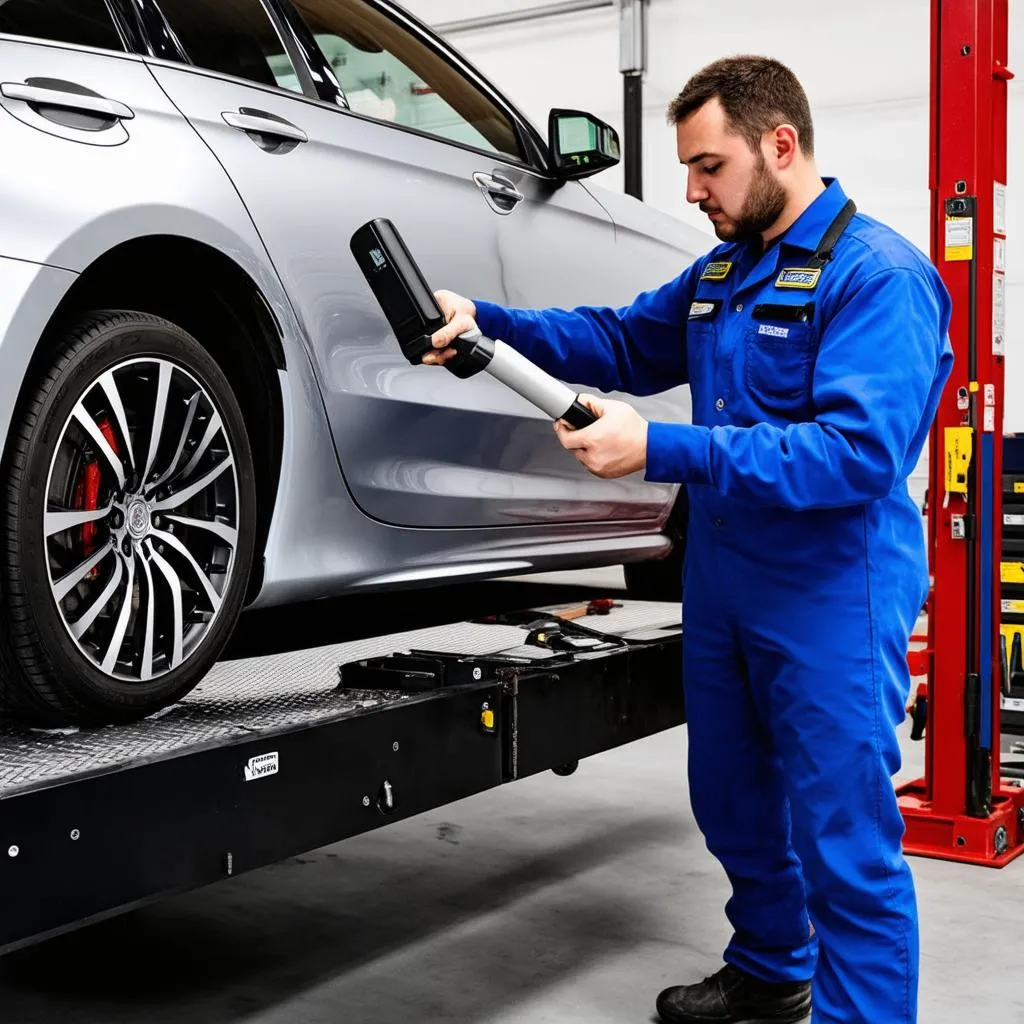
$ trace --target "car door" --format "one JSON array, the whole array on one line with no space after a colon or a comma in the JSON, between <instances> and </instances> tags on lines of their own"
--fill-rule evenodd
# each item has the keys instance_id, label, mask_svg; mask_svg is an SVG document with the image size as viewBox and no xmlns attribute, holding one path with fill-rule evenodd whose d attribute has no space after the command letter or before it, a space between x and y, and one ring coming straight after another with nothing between
<instances>
[{"instance_id":1,"label":"car door","mask_svg":"<svg viewBox=\"0 0 1024 1024\"><path fill-rule=\"evenodd\" d=\"M527 403L484 374L464 382L442 369L410 366L403 358L348 248L352 233L369 218L393 219L434 287L452 287L470 295L508 297L501 207L510 172L530 169L522 137L509 114L481 87L463 75L398 18L363 0L316 0L291 11L292 24L275 17L259 0L160 0L160 8L181 51L149 60L156 79L221 161L251 213L306 331L333 441L348 487L361 508L376 519L400 525L460 527L573 519L601 514L592 504L599 492L574 460L552 443L550 424ZM582 189L576 201L592 210L607 245L614 241L611 220Z\"/></svg>"},{"instance_id":2,"label":"car door","mask_svg":"<svg viewBox=\"0 0 1024 1024\"><path fill-rule=\"evenodd\" d=\"M192 135L144 66L126 52L126 41L105 0L8 0L0 4L0 157L4 162L4 204L0 234L0 255L41 263L58 258L67 269L82 270L76 236L107 217L125 198L115 183L139 180L150 164L154 147L175 136L175 128Z\"/></svg>"}]
</instances>

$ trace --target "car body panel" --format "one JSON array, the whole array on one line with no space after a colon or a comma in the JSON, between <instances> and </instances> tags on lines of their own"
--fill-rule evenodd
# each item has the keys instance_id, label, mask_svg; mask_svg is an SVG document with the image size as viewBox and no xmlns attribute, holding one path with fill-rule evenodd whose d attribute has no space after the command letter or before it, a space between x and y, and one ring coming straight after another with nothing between
<instances>
[{"instance_id":1,"label":"car body panel","mask_svg":"<svg viewBox=\"0 0 1024 1024\"><path fill-rule=\"evenodd\" d=\"M665 553L669 542L661 534L676 488L644 483L641 473L620 481L595 480L556 444L548 419L490 377L461 381L444 371L405 363L349 253L348 238L358 225L375 215L393 218L434 284L516 305L620 304L677 273L693 257L693 233L630 200L576 182L556 188L534 169L358 117L323 102L188 69L157 59L0 35L2 81L47 77L77 84L131 108L115 145L47 130L19 100L0 101L0 151L18 154L17 171L0 180L5 222L0 232L0 389L0 434L8 439L18 393L44 326L78 276L123 242L166 236L187 238L225 254L243 270L275 315L286 360L277 380L285 413L282 461L257 606L325 596L352 589L421 585L447 577L475 578L538 570L611 564ZM311 171L289 179L283 191L284 213L275 218L255 179L294 154L268 155L220 118L258 92L264 108L301 114L310 133ZM526 198L510 217L492 212L471 180L474 169L511 176ZM424 190L429 182L465 211L470 239L451 231ZM687 388L638 402L648 416L687 419ZM339 195L334 222L317 224L302 209L303 198L330 193ZM361 175L376 175L370 188L360 185Z\"/></svg>"},{"instance_id":2,"label":"car body panel","mask_svg":"<svg viewBox=\"0 0 1024 1024\"><path fill-rule=\"evenodd\" d=\"M528 299L530 305L596 302L621 285L616 279L614 228L606 211L579 185L571 182L556 190L533 173L508 162L299 96L161 62L153 65L153 75L215 153L245 201L310 341L339 461L354 499L367 514L384 522L419 527L470 527L653 517L672 501L673 489L645 484L639 477L600 482L552 440L550 421L529 403L484 373L464 382L443 370L409 366L401 353L349 250L349 238L367 220L385 215L396 223L432 284L503 302ZM310 141L270 153L224 121L223 112L257 108L300 127ZM491 210L474 181L474 173L502 174L519 185L526 198L507 216Z\"/></svg>"}]
</instances>

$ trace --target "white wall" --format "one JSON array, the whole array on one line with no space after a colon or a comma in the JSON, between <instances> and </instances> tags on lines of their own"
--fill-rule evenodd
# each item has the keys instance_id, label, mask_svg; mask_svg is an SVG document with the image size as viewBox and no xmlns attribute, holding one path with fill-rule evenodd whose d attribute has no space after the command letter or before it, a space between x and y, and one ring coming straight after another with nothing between
<instances>
[{"instance_id":1,"label":"white wall","mask_svg":"<svg viewBox=\"0 0 1024 1024\"><path fill-rule=\"evenodd\" d=\"M808 92L815 120L817 159L823 174L837 176L862 210L886 222L927 252L929 244L929 138L930 0L863 0L810 4L803 0L722 0L711 6L700 0L650 0L649 71L645 78L644 199L649 203L707 230L706 218L684 202L684 174L676 160L673 131L665 124L665 108L692 73L718 56L756 52L779 58L793 68ZM622 130L617 9L609 8L482 31L452 33L449 41L504 91L537 126L544 127L550 106L581 106ZM1007 372L1005 429L1024 431L1024 203L1019 199L1024 192L1024 11L1011 24L1010 66L1019 75L1010 85L1007 275ZM432 25L538 5L546 0L405 0L405 6ZM621 166L594 179L606 187L622 189Z\"/></svg>"}]
</instances>

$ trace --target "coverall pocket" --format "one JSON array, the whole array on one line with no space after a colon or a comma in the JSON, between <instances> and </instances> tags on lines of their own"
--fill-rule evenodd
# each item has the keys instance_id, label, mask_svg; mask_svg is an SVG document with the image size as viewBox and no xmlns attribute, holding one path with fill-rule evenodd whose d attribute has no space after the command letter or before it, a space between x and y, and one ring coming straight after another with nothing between
<instances>
[{"instance_id":1,"label":"coverall pocket","mask_svg":"<svg viewBox=\"0 0 1024 1024\"><path fill-rule=\"evenodd\" d=\"M687 328L687 351L693 414L693 422L699 425L708 425L713 422L712 411L715 396L721 393L717 363L717 336L714 323L690 321Z\"/></svg>"},{"instance_id":2,"label":"coverall pocket","mask_svg":"<svg viewBox=\"0 0 1024 1024\"><path fill-rule=\"evenodd\" d=\"M746 331L745 374L746 384L755 400L770 411L792 412L808 404L811 375L817 347L817 338L811 324L761 322Z\"/></svg>"}]
</instances>

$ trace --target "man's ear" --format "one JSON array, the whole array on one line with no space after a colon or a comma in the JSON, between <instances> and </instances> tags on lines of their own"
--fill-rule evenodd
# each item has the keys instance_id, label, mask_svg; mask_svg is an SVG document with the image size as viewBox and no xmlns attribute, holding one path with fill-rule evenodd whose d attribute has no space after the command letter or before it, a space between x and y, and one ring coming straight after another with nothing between
<instances>
[{"instance_id":1,"label":"man's ear","mask_svg":"<svg viewBox=\"0 0 1024 1024\"><path fill-rule=\"evenodd\" d=\"M795 127L787 123L779 126L768 137L769 146L774 157L776 167L780 170L784 170L790 167L799 152L799 136Z\"/></svg>"}]
</instances>

